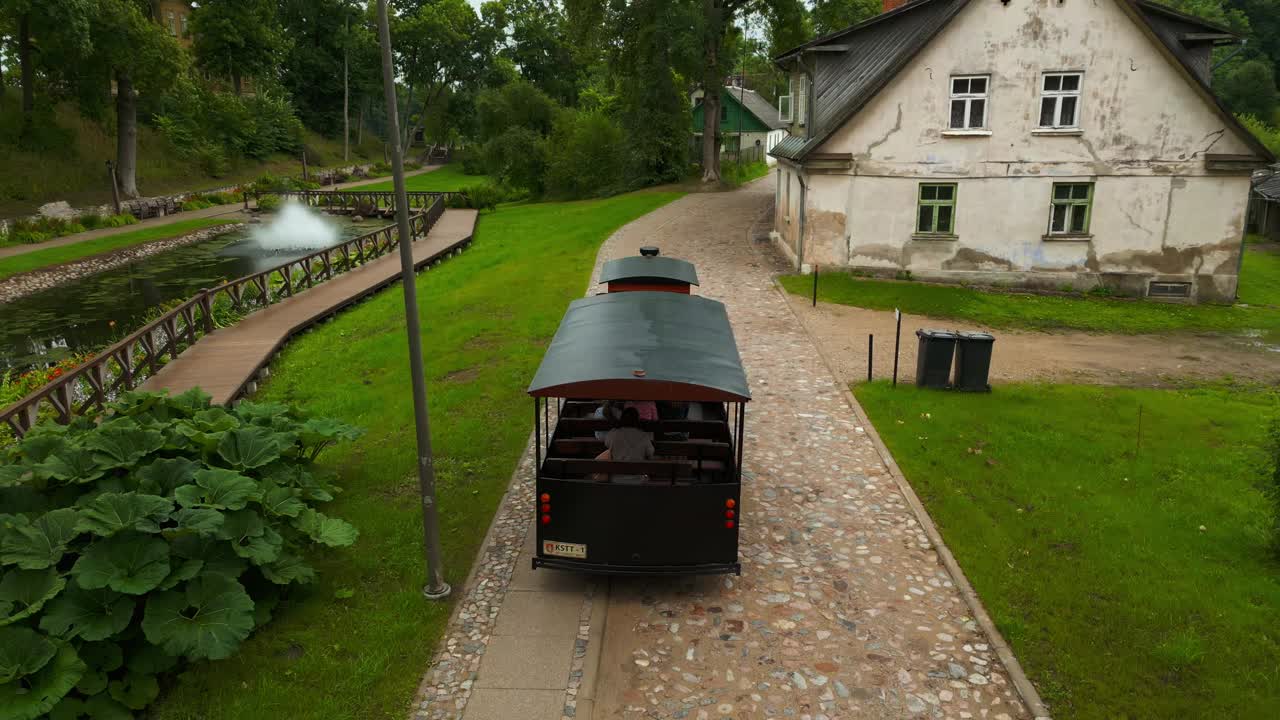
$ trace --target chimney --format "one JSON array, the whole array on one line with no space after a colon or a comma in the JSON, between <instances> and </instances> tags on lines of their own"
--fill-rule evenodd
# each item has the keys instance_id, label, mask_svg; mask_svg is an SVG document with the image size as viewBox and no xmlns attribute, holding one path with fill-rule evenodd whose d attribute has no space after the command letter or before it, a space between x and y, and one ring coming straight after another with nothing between
<instances>
[{"instance_id":1,"label":"chimney","mask_svg":"<svg viewBox=\"0 0 1280 720\"><path fill-rule=\"evenodd\" d=\"M882 12L887 13L907 4L910 0L882 0Z\"/></svg>"}]
</instances>

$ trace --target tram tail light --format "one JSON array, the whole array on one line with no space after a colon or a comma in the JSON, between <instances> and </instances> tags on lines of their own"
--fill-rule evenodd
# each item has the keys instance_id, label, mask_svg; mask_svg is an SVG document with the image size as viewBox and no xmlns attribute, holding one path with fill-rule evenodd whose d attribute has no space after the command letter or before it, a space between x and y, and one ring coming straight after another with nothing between
<instances>
[{"instance_id":1,"label":"tram tail light","mask_svg":"<svg viewBox=\"0 0 1280 720\"><path fill-rule=\"evenodd\" d=\"M541 517L541 522L543 525L547 525L551 522L551 518L549 514L543 514Z\"/></svg>"},{"instance_id":2,"label":"tram tail light","mask_svg":"<svg viewBox=\"0 0 1280 720\"><path fill-rule=\"evenodd\" d=\"M735 521L730 519L725 521L725 528L728 529L733 529L735 526Z\"/></svg>"},{"instance_id":3,"label":"tram tail light","mask_svg":"<svg viewBox=\"0 0 1280 720\"><path fill-rule=\"evenodd\" d=\"M549 503L551 498L549 493L542 493L540 497L540 502L546 504L544 503Z\"/></svg>"},{"instance_id":4,"label":"tram tail light","mask_svg":"<svg viewBox=\"0 0 1280 720\"><path fill-rule=\"evenodd\" d=\"M730 509L725 511L725 517L728 519L733 519L735 516L735 511Z\"/></svg>"}]
</instances>

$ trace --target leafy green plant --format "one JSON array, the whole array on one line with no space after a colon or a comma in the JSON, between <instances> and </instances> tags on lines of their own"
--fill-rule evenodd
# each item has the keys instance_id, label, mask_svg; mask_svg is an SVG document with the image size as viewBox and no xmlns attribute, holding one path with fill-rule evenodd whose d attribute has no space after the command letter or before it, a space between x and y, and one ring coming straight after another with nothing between
<instances>
[{"instance_id":1,"label":"leafy green plant","mask_svg":"<svg viewBox=\"0 0 1280 720\"><path fill-rule=\"evenodd\" d=\"M281 203L280 195L263 195L257 198L256 205L259 210L266 211L274 211L278 209Z\"/></svg>"},{"instance_id":2,"label":"leafy green plant","mask_svg":"<svg viewBox=\"0 0 1280 720\"><path fill-rule=\"evenodd\" d=\"M32 720L39 717L128 717L159 696L159 675L188 661L226 659L255 628L269 621L273 607L292 585L314 581L316 571L303 559L309 547L347 547L357 540L356 528L315 508L340 491L311 464L329 444L358 437L360 431L335 420L307 417L284 405L244 403L232 410L211 406L207 395L194 390L175 397L150 393L127 393L110 405L102 422L81 418L68 426L40 425L0 457L0 578L0 720Z\"/></svg>"}]
</instances>

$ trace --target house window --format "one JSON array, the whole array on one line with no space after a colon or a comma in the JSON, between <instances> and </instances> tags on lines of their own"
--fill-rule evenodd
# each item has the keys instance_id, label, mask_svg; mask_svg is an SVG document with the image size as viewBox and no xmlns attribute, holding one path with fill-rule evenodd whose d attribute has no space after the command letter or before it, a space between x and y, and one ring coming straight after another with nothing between
<instances>
[{"instance_id":1,"label":"house window","mask_svg":"<svg viewBox=\"0 0 1280 720\"><path fill-rule=\"evenodd\" d=\"M796 98L796 122L801 125L805 125L807 120L808 98L808 77L802 74L798 76L796 84L796 89L794 94Z\"/></svg>"},{"instance_id":2,"label":"house window","mask_svg":"<svg viewBox=\"0 0 1280 720\"><path fill-rule=\"evenodd\" d=\"M182 37L188 37L189 35L188 19L189 15L183 14L180 18L180 31Z\"/></svg>"},{"instance_id":3,"label":"house window","mask_svg":"<svg viewBox=\"0 0 1280 720\"><path fill-rule=\"evenodd\" d=\"M957 76L951 78L950 129L978 129L986 127L987 96L989 81L989 76Z\"/></svg>"},{"instance_id":4,"label":"house window","mask_svg":"<svg viewBox=\"0 0 1280 720\"><path fill-rule=\"evenodd\" d=\"M166 14L166 23L169 34L176 36L177 34L177 23L175 13L169 10Z\"/></svg>"},{"instance_id":5,"label":"house window","mask_svg":"<svg viewBox=\"0 0 1280 720\"><path fill-rule=\"evenodd\" d=\"M1042 88L1039 125L1043 128L1074 128L1078 126L1078 111L1082 73L1046 73L1042 80Z\"/></svg>"},{"instance_id":6,"label":"house window","mask_svg":"<svg viewBox=\"0 0 1280 720\"><path fill-rule=\"evenodd\" d=\"M956 184L942 184L922 183L919 187L917 233L954 234L954 222L957 188Z\"/></svg>"},{"instance_id":7,"label":"house window","mask_svg":"<svg viewBox=\"0 0 1280 720\"><path fill-rule=\"evenodd\" d=\"M792 123L793 117L792 100L793 96L789 94L787 95L782 95L778 97L778 113L779 121L785 123Z\"/></svg>"},{"instance_id":8,"label":"house window","mask_svg":"<svg viewBox=\"0 0 1280 720\"><path fill-rule=\"evenodd\" d=\"M1092 198L1093 183L1054 183L1049 230L1049 235L1083 235L1089 232Z\"/></svg>"}]
</instances>

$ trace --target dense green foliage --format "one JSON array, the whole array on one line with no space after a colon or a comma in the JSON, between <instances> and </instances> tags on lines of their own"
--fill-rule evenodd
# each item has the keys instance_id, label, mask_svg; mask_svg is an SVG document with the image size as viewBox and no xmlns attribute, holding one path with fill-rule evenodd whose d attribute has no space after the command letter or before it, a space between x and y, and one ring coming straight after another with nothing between
<instances>
[{"instance_id":1,"label":"dense green foliage","mask_svg":"<svg viewBox=\"0 0 1280 720\"><path fill-rule=\"evenodd\" d=\"M1266 494L1276 467L1264 436L1279 408L1275 391L1234 387L1170 390L1024 385L997 386L990 394L951 393L878 383L857 386L854 391L1055 718L1261 718L1280 702L1280 677L1274 671L1280 652L1280 592L1270 534L1274 521Z\"/></svg>"},{"instance_id":2,"label":"dense green foliage","mask_svg":"<svg viewBox=\"0 0 1280 720\"><path fill-rule=\"evenodd\" d=\"M177 397L132 392L111 403L104 420L81 418L69 426L43 425L4 452L0 475L0 655L0 719L33 720L50 712L57 717L128 717L153 702L161 691L158 676L184 662L230 658L254 629L263 625L290 584L314 582L315 571L302 556L313 546L340 547L354 544L358 532L348 522L319 513L314 506L332 500L338 488L310 466L325 446L361 435L343 422L304 416L279 403L242 403L232 411L210 406L208 396L194 390Z\"/></svg>"},{"instance_id":3,"label":"dense green foliage","mask_svg":"<svg viewBox=\"0 0 1280 720\"><path fill-rule=\"evenodd\" d=\"M234 662L191 668L151 710L154 720L280 718L307 720L403 718L461 592L446 602L424 602L421 508L417 483L412 398L405 390L409 375L401 290L394 288L373 297L292 342L272 364L272 375L259 394L263 400L284 402L367 429L366 436L322 456L321 466L336 472L345 491L325 511L346 518L361 529L357 552L336 551L316 558L317 583L296 594L271 623L248 639ZM509 206L481 215L470 250L416 279L426 353L425 357L446 581L461 588L529 437L528 397L523 392L570 301L583 296L599 246L620 226L679 197L676 193L639 192L601 200Z\"/></svg>"},{"instance_id":4,"label":"dense green foliage","mask_svg":"<svg viewBox=\"0 0 1280 720\"><path fill-rule=\"evenodd\" d=\"M1280 254L1247 250L1239 289L1242 305L1186 305L1074 295L1046 296L936 284L868 279L844 273L820 272L818 300L879 310L901 309L904 313L965 320L986 326L1048 330L1060 329L1129 334L1187 331L1260 331L1265 340L1280 343L1280 296L1275 279L1280 276ZM812 290L812 276L794 275L781 277L783 286L792 293L808 297Z\"/></svg>"},{"instance_id":5,"label":"dense green foliage","mask_svg":"<svg viewBox=\"0 0 1280 720\"><path fill-rule=\"evenodd\" d=\"M9 224L0 234L0 247L39 243L61 236L102 228L112 228L137 223L136 219L130 214L104 216L90 213L78 217L73 220L44 216L28 219L19 219Z\"/></svg>"}]
</instances>

